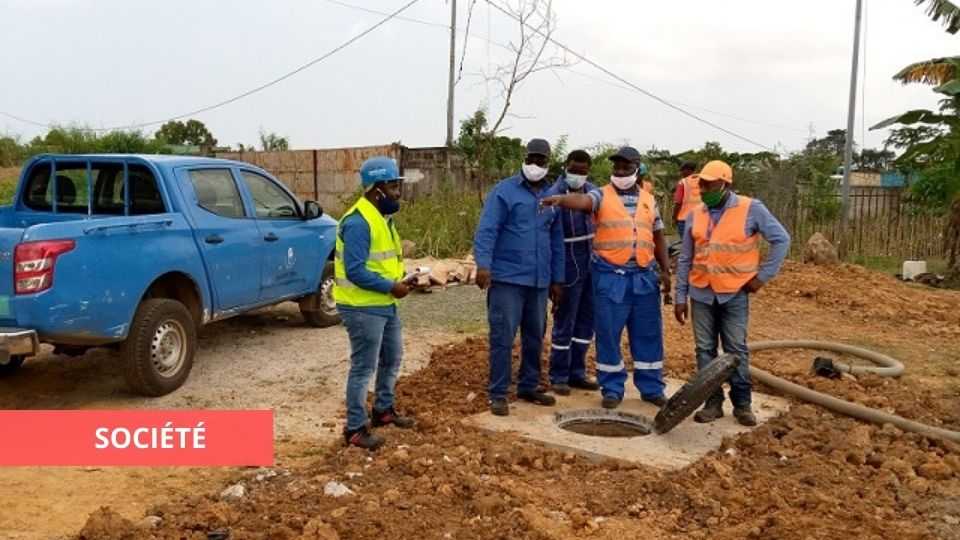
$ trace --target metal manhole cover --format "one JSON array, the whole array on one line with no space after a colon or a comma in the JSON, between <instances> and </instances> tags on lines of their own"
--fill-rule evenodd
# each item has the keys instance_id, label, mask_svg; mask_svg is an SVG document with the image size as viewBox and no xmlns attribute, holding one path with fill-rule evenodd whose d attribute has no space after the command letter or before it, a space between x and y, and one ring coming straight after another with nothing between
<instances>
[{"instance_id":1,"label":"metal manhole cover","mask_svg":"<svg viewBox=\"0 0 960 540\"><path fill-rule=\"evenodd\" d=\"M599 437L635 437L647 435L652 432L652 425L649 419L640 415L605 409L583 409L559 412L555 413L555 422L560 429L584 435Z\"/></svg>"},{"instance_id":2,"label":"metal manhole cover","mask_svg":"<svg viewBox=\"0 0 960 540\"><path fill-rule=\"evenodd\" d=\"M722 354L701 370L668 399L667 404L663 406L654 419L653 427L657 434L662 434L668 432L690 415L698 408L727 380L737 367L740 359L731 354Z\"/></svg>"}]
</instances>

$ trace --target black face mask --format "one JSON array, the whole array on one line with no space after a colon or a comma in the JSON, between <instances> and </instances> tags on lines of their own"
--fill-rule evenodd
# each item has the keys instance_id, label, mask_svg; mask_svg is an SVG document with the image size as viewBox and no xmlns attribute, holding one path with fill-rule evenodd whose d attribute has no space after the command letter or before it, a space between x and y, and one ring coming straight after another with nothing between
<instances>
[{"instance_id":1,"label":"black face mask","mask_svg":"<svg viewBox=\"0 0 960 540\"><path fill-rule=\"evenodd\" d=\"M383 196L377 200L376 206L382 215L387 216L394 214L400 210L400 201L392 198L379 188L377 188L378 192Z\"/></svg>"}]
</instances>

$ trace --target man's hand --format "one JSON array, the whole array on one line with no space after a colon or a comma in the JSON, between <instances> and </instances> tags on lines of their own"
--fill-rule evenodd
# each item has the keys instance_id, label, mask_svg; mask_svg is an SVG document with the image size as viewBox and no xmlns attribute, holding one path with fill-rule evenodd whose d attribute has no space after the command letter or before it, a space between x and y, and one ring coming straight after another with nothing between
<instances>
[{"instance_id":1,"label":"man's hand","mask_svg":"<svg viewBox=\"0 0 960 540\"><path fill-rule=\"evenodd\" d=\"M563 284L552 284L550 287L549 294L550 300L552 304L552 310L555 312L558 308L561 300L563 296Z\"/></svg>"},{"instance_id":2,"label":"man's hand","mask_svg":"<svg viewBox=\"0 0 960 540\"><path fill-rule=\"evenodd\" d=\"M754 277L742 288L749 293L755 293L759 291L764 285L764 283L756 277Z\"/></svg>"},{"instance_id":3,"label":"man's hand","mask_svg":"<svg viewBox=\"0 0 960 540\"><path fill-rule=\"evenodd\" d=\"M664 303L668 304L672 303L671 293L672 289L671 276L668 270L660 273L661 291L664 298Z\"/></svg>"},{"instance_id":4,"label":"man's hand","mask_svg":"<svg viewBox=\"0 0 960 540\"><path fill-rule=\"evenodd\" d=\"M491 280L491 275L490 270L486 269L478 269L476 277L476 284L481 290L485 290L489 288Z\"/></svg>"},{"instance_id":5,"label":"man's hand","mask_svg":"<svg viewBox=\"0 0 960 540\"><path fill-rule=\"evenodd\" d=\"M410 289L408 285L402 282L395 282L390 292L392 296L398 299L401 299L408 295L410 291Z\"/></svg>"},{"instance_id":6,"label":"man's hand","mask_svg":"<svg viewBox=\"0 0 960 540\"><path fill-rule=\"evenodd\" d=\"M559 206L564 197L563 195L554 195L552 196L546 197L540 200L540 205L549 207L552 206Z\"/></svg>"},{"instance_id":7,"label":"man's hand","mask_svg":"<svg viewBox=\"0 0 960 540\"><path fill-rule=\"evenodd\" d=\"M681 325L685 325L688 315L688 307L687 302L675 304L674 309L676 319Z\"/></svg>"}]
</instances>

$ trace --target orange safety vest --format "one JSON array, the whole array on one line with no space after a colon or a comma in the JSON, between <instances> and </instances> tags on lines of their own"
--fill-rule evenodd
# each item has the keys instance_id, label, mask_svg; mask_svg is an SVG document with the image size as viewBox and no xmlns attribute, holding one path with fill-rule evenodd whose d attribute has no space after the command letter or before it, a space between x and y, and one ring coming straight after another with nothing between
<instances>
[{"instance_id":1,"label":"orange safety vest","mask_svg":"<svg viewBox=\"0 0 960 540\"><path fill-rule=\"evenodd\" d=\"M654 242L653 227L656 216L654 197L646 191L638 190L638 203L635 215L631 216L626 209L613 185L609 184L603 188L603 199L594 217L596 231L593 243L595 253L609 263L616 265L624 265L633 258L642 267L649 265L654 259Z\"/></svg>"},{"instance_id":2,"label":"orange safety vest","mask_svg":"<svg viewBox=\"0 0 960 540\"><path fill-rule=\"evenodd\" d=\"M648 180L643 180L642 183L642 189L648 193L653 194L654 194L654 185L652 181Z\"/></svg>"},{"instance_id":3,"label":"orange safety vest","mask_svg":"<svg viewBox=\"0 0 960 540\"><path fill-rule=\"evenodd\" d=\"M679 221L685 221L688 214L702 203L699 185L699 178L695 175L690 175L683 179L684 187L684 196L680 211L677 215Z\"/></svg>"},{"instance_id":4,"label":"orange safety vest","mask_svg":"<svg viewBox=\"0 0 960 540\"><path fill-rule=\"evenodd\" d=\"M757 275L760 262L759 235L746 236L745 230L748 214L752 199L737 194L737 205L726 208L717 224L708 236L708 228L711 222L707 207L703 204L687 217L687 226L691 228L694 245L694 255L689 276L690 284L699 288L709 287L716 293L736 293L748 282Z\"/></svg>"}]
</instances>

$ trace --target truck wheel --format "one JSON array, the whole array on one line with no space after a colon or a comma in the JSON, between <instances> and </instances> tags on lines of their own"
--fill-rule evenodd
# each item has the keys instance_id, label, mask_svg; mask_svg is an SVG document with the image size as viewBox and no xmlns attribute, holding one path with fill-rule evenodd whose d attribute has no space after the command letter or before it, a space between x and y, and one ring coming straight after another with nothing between
<instances>
[{"instance_id":1,"label":"truck wheel","mask_svg":"<svg viewBox=\"0 0 960 540\"><path fill-rule=\"evenodd\" d=\"M197 342L197 335L194 321L186 307L178 301L169 299L147 299L139 305L127 339L120 348L124 358L124 375L128 385L135 393L152 397L165 395L179 388L186 380L191 370Z\"/></svg>"},{"instance_id":2,"label":"truck wheel","mask_svg":"<svg viewBox=\"0 0 960 540\"><path fill-rule=\"evenodd\" d=\"M10 356L6 362L0 361L0 377L12 375L19 370L25 360L25 356Z\"/></svg>"},{"instance_id":3,"label":"truck wheel","mask_svg":"<svg viewBox=\"0 0 960 540\"><path fill-rule=\"evenodd\" d=\"M319 328L334 326L342 322L333 295L333 290L335 281L334 272L334 266L333 262L328 262L324 268L318 292L305 298L300 301L300 311L308 325Z\"/></svg>"}]
</instances>

